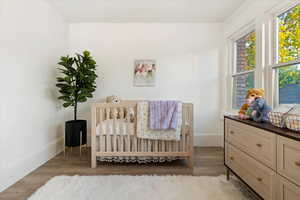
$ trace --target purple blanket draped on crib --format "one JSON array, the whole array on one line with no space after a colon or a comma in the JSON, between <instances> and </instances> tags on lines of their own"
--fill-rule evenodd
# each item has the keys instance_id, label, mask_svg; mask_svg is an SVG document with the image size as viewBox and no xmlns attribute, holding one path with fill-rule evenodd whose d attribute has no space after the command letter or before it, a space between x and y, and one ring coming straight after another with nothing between
<instances>
[{"instance_id":1,"label":"purple blanket draped on crib","mask_svg":"<svg viewBox=\"0 0 300 200\"><path fill-rule=\"evenodd\" d=\"M178 105L179 101L149 101L149 129L156 130L160 130L175 129L177 128L178 118Z\"/></svg>"}]
</instances>

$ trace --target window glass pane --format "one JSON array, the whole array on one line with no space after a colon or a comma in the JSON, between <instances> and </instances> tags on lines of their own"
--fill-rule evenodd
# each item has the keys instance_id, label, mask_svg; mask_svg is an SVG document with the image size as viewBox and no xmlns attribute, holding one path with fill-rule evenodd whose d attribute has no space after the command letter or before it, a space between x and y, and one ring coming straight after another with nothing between
<instances>
[{"instance_id":1,"label":"window glass pane","mask_svg":"<svg viewBox=\"0 0 300 200\"><path fill-rule=\"evenodd\" d=\"M253 88L254 88L254 72L251 72L243 75L235 76L233 79L233 108L235 109L239 109L245 102L245 97L248 89Z\"/></svg>"},{"instance_id":2,"label":"window glass pane","mask_svg":"<svg viewBox=\"0 0 300 200\"><path fill-rule=\"evenodd\" d=\"M295 103L300 104L300 64L296 65L295 65L284 67L277 69L278 70L278 74L279 94L279 104L291 104Z\"/></svg>"},{"instance_id":3,"label":"window glass pane","mask_svg":"<svg viewBox=\"0 0 300 200\"><path fill-rule=\"evenodd\" d=\"M279 41L278 48L278 59L279 63L283 63L295 60L300 58L300 4L295 7L284 13L278 16L278 43Z\"/></svg>"},{"instance_id":4,"label":"window glass pane","mask_svg":"<svg viewBox=\"0 0 300 200\"><path fill-rule=\"evenodd\" d=\"M254 31L236 41L236 72L241 72L245 71L252 70L255 68L256 61L255 57L256 53L256 35Z\"/></svg>"}]
</instances>

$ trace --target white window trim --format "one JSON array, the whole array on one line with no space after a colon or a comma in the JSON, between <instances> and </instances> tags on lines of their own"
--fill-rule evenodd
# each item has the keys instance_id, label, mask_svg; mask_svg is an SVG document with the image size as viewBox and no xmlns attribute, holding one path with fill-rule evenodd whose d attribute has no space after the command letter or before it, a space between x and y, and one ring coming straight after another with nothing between
<instances>
[{"instance_id":1,"label":"white window trim","mask_svg":"<svg viewBox=\"0 0 300 200\"><path fill-rule=\"evenodd\" d=\"M296 59L296 60L283 63L279 63L272 65L272 68L275 69L287 66L296 65L294 64L299 64L300 63L300 59Z\"/></svg>"},{"instance_id":2,"label":"white window trim","mask_svg":"<svg viewBox=\"0 0 300 200\"><path fill-rule=\"evenodd\" d=\"M233 78L237 76L254 72L254 81L255 87L260 88L264 87L263 86L262 77L263 75L261 67L262 67L262 63L261 60L262 56L261 45L262 36L262 30L261 28L256 26L255 20L251 20L247 25L243 27L238 31L233 34L227 38L227 50L228 54L227 56L228 60L228 64L227 73L228 75L226 83L227 87L227 93L226 102L227 100L226 107L227 105L226 111L230 113L236 114L239 110L233 108ZM256 65L254 70L250 70L242 72L235 72L236 60L235 55L236 57L236 46L235 44L237 40L248 34L252 32L253 31L255 31L256 37Z\"/></svg>"}]
</instances>

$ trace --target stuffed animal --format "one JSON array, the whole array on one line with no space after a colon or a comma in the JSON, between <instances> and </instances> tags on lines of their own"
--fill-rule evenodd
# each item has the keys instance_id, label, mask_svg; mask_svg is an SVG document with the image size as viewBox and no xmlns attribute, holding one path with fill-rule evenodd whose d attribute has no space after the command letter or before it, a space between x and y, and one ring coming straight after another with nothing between
<instances>
[{"instance_id":1,"label":"stuffed animal","mask_svg":"<svg viewBox=\"0 0 300 200\"><path fill-rule=\"evenodd\" d=\"M251 103L256 99L252 97L250 97L246 99L246 103L245 103L247 106L248 107L245 113L246 114L240 114L239 118L240 117L242 119L249 119L251 118L252 110L253 112L252 108L250 108Z\"/></svg>"},{"instance_id":2,"label":"stuffed animal","mask_svg":"<svg viewBox=\"0 0 300 200\"><path fill-rule=\"evenodd\" d=\"M271 110L271 107L267 105L265 99L264 99L261 97L257 97L251 104L249 108L251 111L252 109L251 117L254 121L259 122L268 122L269 120L268 114Z\"/></svg>"},{"instance_id":3,"label":"stuffed animal","mask_svg":"<svg viewBox=\"0 0 300 200\"><path fill-rule=\"evenodd\" d=\"M248 98L246 101L247 105L248 103L248 108L245 115L247 116L243 119L250 119L253 111L253 107L252 109L251 104L255 99L253 98Z\"/></svg>"},{"instance_id":4,"label":"stuffed animal","mask_svg":"<svg viewBox=\"0 0 300 200\"><path fill-rule=\"evenodd\" d=\"M114 95L110 96L109 95L106 99L106 103L112 103L116 104L121 102L121 99L118 97Z\"/></svg>"},{"instance_id":5,"label":"stuffed animal","mask_svg":"<svg viewBox=\"0 0 300 200\"><path fill-rule=\"evenodd\" d=\"M250 89L247 91L246 100L245 104L243 104L239 111L239 118L242 119L250 119L251 117L251 112L248 110L251 104L255 99L256 98L261 97L261 99L264 95L264 90L262 89L258 89L252 88L254 89Z\"/></svg>"}]
</instances>

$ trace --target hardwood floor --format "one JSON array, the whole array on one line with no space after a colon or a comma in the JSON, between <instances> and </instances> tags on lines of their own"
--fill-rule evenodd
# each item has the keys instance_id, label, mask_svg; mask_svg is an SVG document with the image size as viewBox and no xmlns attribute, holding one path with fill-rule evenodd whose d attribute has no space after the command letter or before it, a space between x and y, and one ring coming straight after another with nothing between
<instances>
[{"instance_id":1,"label":"hardwood floor","mask_svg":"<svg viewBox=\"0 0 300 200\"><path fill-rule=\"evenodd\" d=\"M160 175L173 174L191 174L191 170L187 167L185 163L181 161L175 161L171 163L147 164L127 164L99 163L97 168L95 169L90 168L90 149L86 149L80 158L79 155L78 149L73 149L73 153L69 152L66 157L61 153L22 179L0 194L0 200L22 200L26 199L36 190L43 185L50 179L55 176L62 175L100 175L123 174L130 174L134 175L145 174L156 174ZM225 168L223 164L223 148L207 147L197 147L195 150L193 175L198 176L217 176L225 173Z\"/></svg>"}]
</instances>

